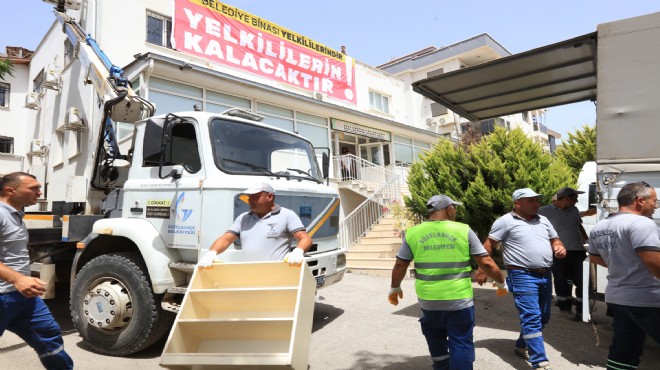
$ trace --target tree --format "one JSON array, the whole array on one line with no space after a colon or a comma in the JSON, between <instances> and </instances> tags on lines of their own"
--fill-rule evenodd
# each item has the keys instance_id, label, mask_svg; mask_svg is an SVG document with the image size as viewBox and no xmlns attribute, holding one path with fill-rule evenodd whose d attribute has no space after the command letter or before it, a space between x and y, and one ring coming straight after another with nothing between
<instances>
[{"instance_id":1,"label":"tree","mask_svg":"<svg viewBox=\"0 0 660 370\"><path fill-rule=\"evenodd\" d=\"M427 215L426 202L431 196L440 193L445 194L458 201L464 202L463 206L457 207L457 220L469 224L482 240L486 237L494 220L512 209L511 193L518 188L529 187L541 194L547 194L546 201L550 200L550 196L563 186L575 186L571 170L562 158L555 157L543 151L540 145L534 142L518 129L509 131L499 128L491 134L474 143L459 146L446 140L441 141L429 152L421 156L420 161L412 165L408 177L408 182L411 195L405 199L406 205L416 214L423 217Z\"/></svg>"},{"instance_id":2,"label":"tree","mask_svg":"<svg viewBox=\"0 0 660 370\"><path fill-rule=\"evenodd\" d=\"M13 76L12 72L13 72L14 67L9 59L0 59L0 80L5 80L5 76L8 75Z\"/></svg>"},{"instance_id":3,"label":"tree","mask_svg":"<svg viewBox=\"0 0 660 370\"><path fill-rule=\"evenodd\" d=\"M576 180L585 162L596 160L596 129L587 125L583 125L582 128L577 130L573 133L568 133L569 137L557 151L557 156L561 157L571 168Z\"/></svg>"}]
</instances>

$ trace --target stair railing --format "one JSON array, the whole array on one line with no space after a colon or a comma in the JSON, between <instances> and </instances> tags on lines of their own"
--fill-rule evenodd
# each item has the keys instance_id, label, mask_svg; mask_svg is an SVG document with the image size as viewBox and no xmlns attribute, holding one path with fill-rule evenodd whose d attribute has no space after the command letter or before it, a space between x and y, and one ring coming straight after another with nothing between
<instances>
[{"instance_id":1,"label":"stair railing","mask_svg":"<svg viewBox=\"0 0 660 370\"><path fill-rule=\"evenodd\" d=\"M340 247L346 250L350 250L353 244L357 242L374 225L389 211L388 205L395 201L401 201L400 180L399 176L389 171L393 175L359 206L348 215L344 219L339 225L339 239Z\"/></svg>"},{"instance_id":2,"label":"stair railing","mask_svg":"<svg viewBox=\"0 0 660 370\"><path fill-rule=\"evenodd\" d=\"M340 155L333 158L334 178L344 181L356 180L361 181L382 184L395 175L395 173L381 165L378 165L351 154Z\"/></svg>"}]
</instances>

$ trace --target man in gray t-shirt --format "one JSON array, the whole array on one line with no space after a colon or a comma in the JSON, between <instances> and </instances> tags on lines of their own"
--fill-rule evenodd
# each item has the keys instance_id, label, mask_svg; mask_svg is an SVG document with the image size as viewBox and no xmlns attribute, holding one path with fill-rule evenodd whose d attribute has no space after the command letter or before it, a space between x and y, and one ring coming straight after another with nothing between
<instances>
[{"instance_id":1,"label":"man in gray t-shirt","mask_svg":"<svg viewBox=\"0 0 660 370\"><path fill-rule=\"evenodd\" d=\"M566 257L562 259L554 258L552 267L553 281L557 300L556 304L561 311L571 313L573 304L572 285L576 286L576 299L578 303L582 301L582 267L586 254L584 246L587 236L582 224L581 214L575 205L578 199L578 195L585 193L565 186L555 194L551 204L541 207L538 213L546 217L552 223L567 251Z\"/></svg>"},{"instance_id":2,"label":"man in gray t-shirt","mask_svg":"<svg viewBox=\"0 0 660 370\"><path fill-rule=\"evenodd\" d=\"M589 245L590 261L608 268L608 283L605 293L605 299L613 314L614 333L607 360L608 368L621 368L630 369L637 368L644 346L644 341L647 334L660 344L660 241L656 224L651 218L657 207L657 195L655 189L644 182L626 184L620 191L617 197L619 210L596 224L590 233Z\"/></svg>"},{"instance_id":3,"label":"man in gray t-shirt","mask_svg":"<svg viewBox=\"0 0 660 370\"><path fill-rule=\"evenodd\" d=\"M514 349L515 353L529 361L533 368L546 369L551 368L545 351L542 333L543 328L549 321L552 295L551 276L550 270L554 256L564 259L566 252L552 224L543 216L538 215L541 195L528 188L514 190L512 197L514 204L513 211L501 217L494 222L484 246L489 253L500 242L503 247L503 260L507 267L507 284L514 298L514 302L518 310L521 323L521 332Z\"/></svg>"},{"instance_id":4,"label":"man in gray t-shirt","mask_svg":"<svg viewBox=\"0 0 660 370\"><path fill-rule=\"evenodd\" d=\"M27 246L29 237L26 225L23 221L24 208L36 204L41 194L41 185L34 176L23 172L15 172L4 175L0 180L0 338L6 329L16 334L35 350L43 366L47 369L73 369L73 361L64 349L61 330L41 296L46 290L46 282L30 275L30 260Z\"/></svg>"},{"instance_id":5,"label":"man in gray t-shirt","mask_svg":"<svg viewBox=\"0 0 660 370\"><path fill-rule=\"evenodd\" d=\"M238 216L231 227L213 243L209 250L198 262L198 267L210 267L218 254L223 252L233 243L240 238L243 252L243 261L282 261L287 262L291 265L301 265L304 259L304 253L312 246L312 240L298 216L292 211L274 203L275 191L269 183L258 183L242 193L248 196L249 211ZM297 239L297 246L291 251L292 240Z\"/></svg>"}]
</instances>

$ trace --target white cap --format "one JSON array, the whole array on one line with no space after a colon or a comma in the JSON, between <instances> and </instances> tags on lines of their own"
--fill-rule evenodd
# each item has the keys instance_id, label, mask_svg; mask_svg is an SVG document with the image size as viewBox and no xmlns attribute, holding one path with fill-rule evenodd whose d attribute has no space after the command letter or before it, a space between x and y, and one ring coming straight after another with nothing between
<instances>
[{"instance_id":1,"label":"white cap","mask_svg":"<svg viewBox=\"0 0 660 370\"><path fill-rule=\"evenodd\" d=\"M265 182L260 182L262 183L258 183L254 184L247 189L242 192L242 194L253 195L251 194L256 194L262 192L266 192L271 194L275 194L275 191L271 185Z\"/></svg>"},{"instance_id":2,"label":"white cap","mask_svg":"<svg viewBox=\"0 0 660 370\"><path fill-rule=\"evenodd\" d=\"M512 199L513 200L515 201L521 198L530 198L542 196L542 194L538 194L529 188L521 188L523 189L518 189L513 192Z\"/></svg>"}]
</instances>

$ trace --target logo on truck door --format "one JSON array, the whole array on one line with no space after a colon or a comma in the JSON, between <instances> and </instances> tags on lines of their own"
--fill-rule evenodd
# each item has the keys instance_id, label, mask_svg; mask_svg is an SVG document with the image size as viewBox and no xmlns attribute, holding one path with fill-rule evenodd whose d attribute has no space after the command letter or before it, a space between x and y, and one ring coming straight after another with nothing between
<instances>
[{"instance_id":1,"label":"logo on truck door","mask_svg":"<svg viewBox=\"0 0 660 370\"><path fill-rule=\"evenodd\" d=\"M182 192L176 200L175 209L176 218L182 222L184 222L192 215L193 211L192 209L186 209L182 208L185 200L185 192Z\"/></svg>"}]
</instances>

